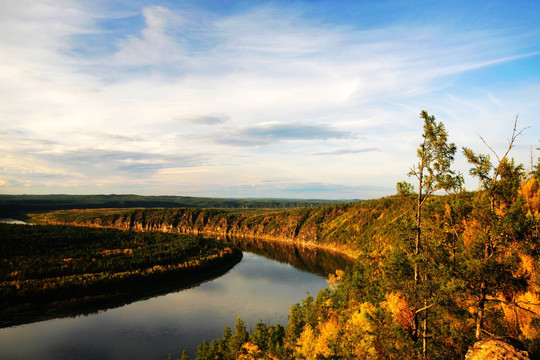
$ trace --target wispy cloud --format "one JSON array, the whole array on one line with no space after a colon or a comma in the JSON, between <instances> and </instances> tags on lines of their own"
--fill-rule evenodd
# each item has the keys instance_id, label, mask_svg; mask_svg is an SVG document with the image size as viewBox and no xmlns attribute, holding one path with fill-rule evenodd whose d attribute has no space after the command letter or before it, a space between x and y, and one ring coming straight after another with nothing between
<instances>
[{"instance_id":1,"label":"wispy cloud","mask_svg":"<svg viewBox=\"0 0 540 360\"><path fill-rule=\"evenodd\" d=\"M352 138L352 134L349 132L337 130L327 125L315 125L296 123L287 124L279 123L265 124L232 130L215 138L216 142L229 145L242 146L250 146L272 144L278 142L284 141L309 140L313 141L317 140L340 139Z\"/></svg>"},{"instance_id":2,"label":"wispy cloud","mask_svg":"<svg viewBox=\"0 0 540 360\"><path fill-rule=\"evenodd\" d=\"M304 183L321 178L321 183L331 183L330 173L352 193L356 183L390 185L401 179L413 162L421 126L417 113L424 108L445 122L452 138L458 143L475 141L475 132L506 140L506 120L511 121L518 111L525 125L533 124L540 114L537 60L540 48L536 18L540 13L537 5L510 20L506 14L491 13L474 21L467 20L478 4L451 9L456 16L436 12L443 5L428 7L403 6L404 15L380 13L380 7L361 2L342 5L342 10L328 9L325 2L256 2L222 10L196 2L187 7L160 2L147 6L134 3L114 7L107 2L84 2L73 0L42 2L11 0L0 3L0 72L3 100L0 106L1 148L5 155L0 162L6 189L24 174L37 182L43 174L51 174L39 191L46 191L53 183L72 186L82 192L98 182L116 192L132 176L130 186L154 184L152 189L200 189L203 183L208 192L219 183L259 183L281 172L290 176L271 185L278 190L280 184ZM522 140L537 146L540 131L533 127ZM194 170L184 177L167 175L165 170L186 169ZM354 156L356 167L346 163Z\"/></svg>"},{"instance_id":3,"label":"wispy cloud","mask_svg":"<svg viewBox=\"0 0 540 360\"><path fill-rule=\"evenodd\" d=\"M91 174L96 172L117 171L143 174L152 173L164 168L179 167L189 167L204 164L204 156L199 154L190 156L183 156L147 153L128 151L116 151L112 150L83 148L62 152L47 152L35 154L40 158L48 161L52 163L60 163L69 168L84 168L86 173Z\"/></svg>"},{"instance_id":4,"label":"wispy cloud","mask_svg":"<svg viewBox=\"0 0 540 360\"><path fill-rule=\"evenodd\" d=\"M320 156L323 155L335 155L356 154L369 152L380 151L380 149L378 148L365 148L363 149L340 149L332 151L326 152L315 153L314 155Z\"/></svg>"},{"instance_id":5,"label":"wispy cloud","mask_svg":"<svg viewBox=\"0 0 540 360\"><path fill-rule=\"evenodd\" d=\"M201 116L174 117L174 120L182 122L193 125L219 125L225 123L228 117L224 116L199 115Z\"/></svg>"}]
</instances>

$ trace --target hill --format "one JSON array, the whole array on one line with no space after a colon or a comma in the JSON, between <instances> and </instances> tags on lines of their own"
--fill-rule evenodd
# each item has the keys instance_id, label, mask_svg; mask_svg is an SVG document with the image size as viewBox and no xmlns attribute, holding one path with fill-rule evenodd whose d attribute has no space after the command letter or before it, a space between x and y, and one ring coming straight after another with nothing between
<instances>
[{"instance_id":1,"label":"hill","mask_svg":"<svg viewBox=\"0 0 540 360\"><path fill-rule=\"evenodd\" d=\"M0 217L17 217L29 212L39 212L63 209L121 208L135 208L139 207L150 208L160 207L164 208L177 207L193 208L191 207L210 208L239 209L287 209L303 207L321 206L328 204L343 202L338 200L269 199L235 199L177 196L151 196L129 195L65 195L61 194L53 195L0 195Z\"/></svg>"},{"instance_id":2,"label":"hill","mask_svg":"<svg viewBox=\"0 0 540 360\"><path fill-rule=\"evenodd\" d=\"M412 209L413 198L389 197L381 199L308 208L274 211L234 211L222 209L183 208L127 209L105 209L59 210L54 212L31 215L30 221L38 223L80 225L94 227L107 227L145 231L157 231L218 236L235 236L300 243L317 246L339 251L354 257L361 253L368 253L388 242L388 238L397 236L398 224L406 208Z\"/></svg>"}]
</instances>

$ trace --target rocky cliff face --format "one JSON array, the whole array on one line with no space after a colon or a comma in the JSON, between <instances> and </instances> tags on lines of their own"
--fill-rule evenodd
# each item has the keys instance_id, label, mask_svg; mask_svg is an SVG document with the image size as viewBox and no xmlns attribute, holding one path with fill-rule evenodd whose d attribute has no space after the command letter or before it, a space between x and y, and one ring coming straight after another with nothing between
<instances>
[{"instance_id":1,"label":"rocky cliff face","mask_svg":"<svg viewBox=\"0 0 540 360\"><path fill-rule=\"evenodd\" d=\"M501 338L492 338L477 342L467 353L464 360L528 360L531 358L522 343L515 339L507 337L503 337Z\"/></svg>"},{"instance_id":2,"label":"rocky cliff face","mask_svg":"<svg viewBox=\"0 0 540 360\"><path fill-rule=\"evenodd\" d=\"M140 231L157 231L221 237L225 236L279 241L304 245L314 245L355 257L362 253L370 253L385 247L391 239L399 238L399 227L394 224L406 211L412 211L412 199L409 203L400 198L382 198L382 199L312 208L306 208L284 211L233 211L229 210L188 208L114 209L66 210L34 215L31 221L39 223L47 223L130 229Z\"/></svg>"},{"instance_id":3,"label":"rocky cliff face","mask_svg":"<svg viewBox=\"0 0 540 360\"><path fill-rule=\"evenodd\" d=\"M77 222L71 222L79 225L103 227L111 227L144 231L157 231L183 233L197 235L233 236L287 240L298 242L317 243L318 226L314 223L308 226L304 226L298 216L284 216L279 213L249 215L243 214L241 215L224 211L211 210L178 209L172 210L158 209L160 210L146 209L111 215L96 217Z\"/></svg>"},{"instance_id":4,"label":"rocky cliff face","mask_svg":"<svg viewBox=\"0 0 540 360\"><path fill-rule=\"evenodd\" d=\"M63 211L52 213L46 222L50 223L75 225L95 227L109 227L142 231L158 231L176 233L222 237L234 237L273 240L298 244L319 246L338 251L352 256L353 251L347 238L337 236L329 237L324 234L328 222L340 216L344 210L334 209L328 215L328 221L321 217L320 210L305 209L294 211L288 211L248 213L234 212L224 210L206 209L180 208L182 209L161 209L109 210L97 215L95 210L85 212L85 210Z\"/></svg>"}]
</instances>

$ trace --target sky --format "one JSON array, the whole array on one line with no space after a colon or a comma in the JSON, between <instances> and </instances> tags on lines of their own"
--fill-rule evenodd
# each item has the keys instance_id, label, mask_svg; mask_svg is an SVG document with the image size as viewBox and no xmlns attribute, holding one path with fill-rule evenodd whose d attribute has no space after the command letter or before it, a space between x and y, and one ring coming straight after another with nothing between
<instances>
[{"instance_id":1,"label":"sky","mask_svg":"<svg viewBox=\"0 0 540 360\"><path fill-rule=\"evenodd\" d=\"M394 194L396 182L405 180L415 162L423 124L418 114L424 109L444 123L450 141L483 154L491 153L480 137L500 156L506 151L516 116L522 132L510 154L527 169L539 157L540 131L540 1L526 1L362 1L298 0L278 1L204 0L147 1L1 0L0 11L0 194L112 194L171 195L253 198L368 199ZM467 175L469 167L459 150L453 168L466 176L466 189L475 190L479 184Z\"/></svg>"}]
</instances>

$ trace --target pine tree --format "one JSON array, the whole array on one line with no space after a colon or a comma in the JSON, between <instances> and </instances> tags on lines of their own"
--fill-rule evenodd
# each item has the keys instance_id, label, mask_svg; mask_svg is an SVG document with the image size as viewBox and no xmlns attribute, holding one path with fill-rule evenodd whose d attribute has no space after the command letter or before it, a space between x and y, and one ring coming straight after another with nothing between
<instances>
[{"instance_id":1,"label":"pine tree","mask_svg":"<svg viewBox=\"0 0 540 360\"><path fill-rule=\"evenodd\" d=\"M230 338L229 343L229 353L232 358L237 358L241 352L242 347L244 343L245 343L249 340L249 336L245 322L239 317L238 317L236 322L234 326L235 327L235 331Z\"/></svg>"},{"instance_id":2,"label":"pine tree","mask_svg":"<svg viewBox=\"0 0 540 360\"><path fill-rule=\"evenodd\" d=\"M454 143L448 143L448 135L442 122L437 123L435 117L422 110L420 116L424 121L424 131L422 135L423 140L417 151L418 163L412 167L408 175L417 179L417 186L418 190L416 202L414 248L414 281L418 290L421 279L420 268L421 263L426 261L422 249L424 245L422 239L422 223L423 215L422 211L427 201L435 192L443 190L448 191L459 189L463 181L462 176L454 172L451 168L457 148ZM428 318L428 311L433 305L428 303L429 294L423 294L424 300L414 313L412 335L414 341L419 338L418 316L423 312L423 332L421 336L423 343L423 350L424 358L427 358ZM398 191L403 194L410 192L412 186L405 183L398 183ZM424 269L424 279L428 278L427 270Z\"/></svg>"}]
</instances>

